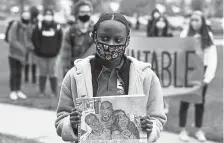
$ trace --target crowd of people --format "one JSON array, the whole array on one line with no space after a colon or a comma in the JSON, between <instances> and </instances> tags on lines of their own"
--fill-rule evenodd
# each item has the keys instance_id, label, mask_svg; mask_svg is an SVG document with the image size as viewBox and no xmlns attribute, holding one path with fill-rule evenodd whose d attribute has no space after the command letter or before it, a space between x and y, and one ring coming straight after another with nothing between
<instances>
[{"instance_id":1,"label":"crowd of people","mask_svg":"<svg viewBox=\"0 0 224 143\"><path fill-rule=\"evenodd\" d=\"M157 140L161 131L167 120L166 114L169 110L169 100L163 101L162 89L158 78L147 63L143 63L125 55L125 48L129 45L130 35L130 30L129 23L124 16L118 13L110 13L102 14L96 24L90 19L93 12L92 2L81 0L74 6L74 16L75 22L68 22L69 27L65 32L61 25L54 21L54 10L46 8L43 13L43 21L38 21L37 17L39 13L34 7L28 10L21 11L20 20L14 20L8 29L6 40L9 45L10 89L9 97L13 100L20 98L25 99L28 97L21 91L22 77L22 72L24 67L24 81L29 83L29 73L30 67L32 74L32 84L38 84L39 90L37 93L39 97L46 96L45 88L47 79L49 78L51 85L52 92L51 97L58 97L58 78L56 74L56 60L59 54L61 54L62 71L64 79L61 85L59 101L57 111L57 116L56 127L58 135L65 141L77 141L77 126L80 122L81 112L75 108L76 98L80 97L84 95L91 97L116 95L137 94L144 94L148 96L147 111L147 115L141 119L141 123L143 130L147 132L151 141ZM206 137L201 129L203 121L204 106L206 95L206 91L210 82L214 78L217 64L217 54L212 33L207 24L202 12L196 11L191 14L187 28L183 30L180 37L194 37L201 40L201 48L204 53L204 67L203 94L202 92L203 103L195 105L195 125L197 129L196 136L200 141L206 141ZM156 8L152 13L146 29L147 37L172 37L173 35L169 27L169 23L165 15L161 13ZM189 137L185 129L187 117L187 112L189 107L189 103L182 101L180 104L179 119L180 121L179 125L181 129L180 139L184 141L188 141ZM92 46L96 46L96 53L89 57L79 60ZM144 83L135 78L144 75ZM38 80L36 79L37 75L38 68ZM119 88L116 84L119 83Z\"/></svg>"}]
</instances>

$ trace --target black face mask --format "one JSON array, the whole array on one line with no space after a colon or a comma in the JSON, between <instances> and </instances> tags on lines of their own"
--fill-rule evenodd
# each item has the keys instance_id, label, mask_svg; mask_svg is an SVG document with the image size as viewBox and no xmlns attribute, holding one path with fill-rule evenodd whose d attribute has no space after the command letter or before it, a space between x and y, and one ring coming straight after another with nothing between
<instances>
[{"instance_id":1,"label":"black face mask","mask_svg":"<svg viewBox=\"0 0 224 143\"><path fill-rule=\"evenodd\" d=\"M88 15L84 15L82 16L78 16L79 20L85 23L86 22L90 20L90 16Z\"/></svg>"},{"instance_id":2,"label":"black face mask","mask_svg":"<svg viewBox=\"0 0 224 143\"><path fill-rule=\"evenodd\" d=\"M25 24L29 24L30 20L26 20L22 18L21 19L22 23Z\"/></svg>"}]
</instances>

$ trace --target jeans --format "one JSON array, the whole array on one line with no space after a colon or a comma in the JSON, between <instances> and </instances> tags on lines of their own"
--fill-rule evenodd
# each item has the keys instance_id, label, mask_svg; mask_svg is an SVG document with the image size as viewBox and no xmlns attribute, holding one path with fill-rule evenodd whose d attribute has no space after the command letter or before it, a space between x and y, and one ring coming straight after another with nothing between
<instances>
[{"instance_id":1,"label":"jeans","mask_svg":"<svg viewBox=\"0 0 224 143\"><path fill-rule=\"evenodd\" d=\"M11 57L9 57L9 61L10 73L10 90L13 91L19 91L21 89L21 85L22 71L22 67L23 67L21 62L18 60Z\"/></svg>"},{"instance_id":2,"label":"jeans","mask_svg":"<svg viewBox=\"0 0 224 143\"><path fill-rule=\"evenodd\" d=\"M198 104L195 104L195 125L197 128L201 128L202 126L203 121L204 109L205 100L206 92L208 87L209 86L205 85L202 90L202 103ZM179 126L181 127L185 127L187 122L187 115L189 107L189 105L190 103L182 101L181 101L180 105L179 114ZM205 69L206 71L206 66Z\"/></svg>"}]
</instances>

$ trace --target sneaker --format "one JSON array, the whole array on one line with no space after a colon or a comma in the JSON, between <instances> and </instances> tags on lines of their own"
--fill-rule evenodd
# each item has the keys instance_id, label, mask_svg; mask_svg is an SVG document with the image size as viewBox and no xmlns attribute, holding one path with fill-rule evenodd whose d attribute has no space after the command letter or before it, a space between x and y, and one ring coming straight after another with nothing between
<instances>
[{"instance_id":1,"label":"sneaker","mask_svg":"<svg viewBox=\"0 0 224 143\"><path fill-rule=\"evenodd\" d=\"M9 96L10 96L10 99L15 100L19 99L18 98L17 94L14 90L13 92L11 92Z\"/></svg>"},{"instance_id":2,"label":"sneaker","mask_svg":"<svg viewBox=\"0 0 224 143\"><path fill-rule=\"evenodd\" d=\"M203 131L199 130L200 131L197 131L195 135L197 139L201 142L205 142L207 140Z\"/></svg>"},{"instance_id":3,"label":"sneaker","mask_svg":"<svg viewBox=\"0 0 224 143\"><path fill-rule=\"evenodd\" d=\"M18 97L24 99L28 98L27 97L25 94L20 91L18 91L17 94Z\"/></svg>"},{"instance_id":4,"label":"sneaker","mask_svg":"<svg viewBox=\"0 0 224 143\"><path fill-rule=\"evenodd\" d=\"M179 138L181 141L188 142L190 138L189 139L188 133L184 130L180 132L182 133L179 134Z\"/></svg>"}]
</instances>

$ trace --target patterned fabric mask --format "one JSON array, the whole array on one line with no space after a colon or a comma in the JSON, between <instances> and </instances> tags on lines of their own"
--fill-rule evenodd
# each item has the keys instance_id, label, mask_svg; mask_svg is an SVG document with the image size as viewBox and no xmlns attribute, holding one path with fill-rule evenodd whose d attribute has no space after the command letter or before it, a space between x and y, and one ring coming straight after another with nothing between
<instances>
[{"instance_id":1,"label":"patterned fabric mask","mask_svg":"<svg viewBox=\"0 0 224 143\"><path fill-rule=\"evenodd\" d=\"M118 45L109 45L104 43L98 42L96 42L96 47L97 45L96 50L97 54L100 58L104 60L111 61L116 59L120 57L124 54L126 48L126 44Z\"/></svg>"}]
</instances>

